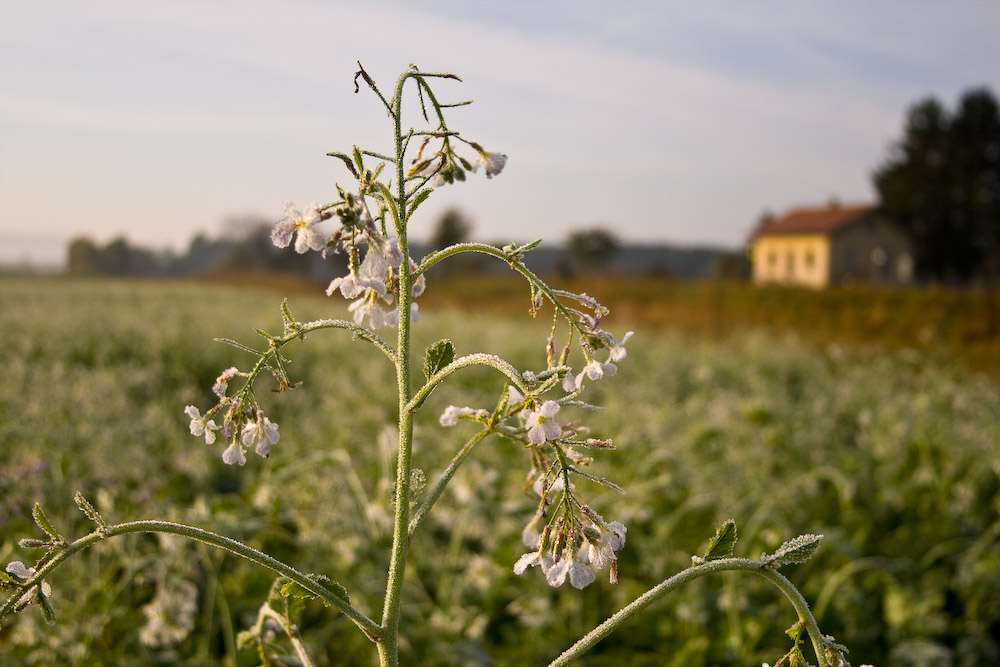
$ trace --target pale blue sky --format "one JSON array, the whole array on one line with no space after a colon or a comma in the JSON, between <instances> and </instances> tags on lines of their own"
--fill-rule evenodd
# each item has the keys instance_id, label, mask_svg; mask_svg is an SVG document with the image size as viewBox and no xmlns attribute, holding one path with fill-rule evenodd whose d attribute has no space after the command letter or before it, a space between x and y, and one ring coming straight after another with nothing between
<instances>
[{"instance_id":1,"label":"pale blue sky","mask_svg":"<svg viewBox=\"0 0 1000 667\"><path fill-rule=\"evenodd\" d=\"M553 2L365 2L189 0L0 0L0 262L62 260L65 240L83 233L102 243L122 233L136 243L182 250L197 231L220 234L228 217L250 215L279 219L283 201L329 201L344 172L325 152L361 145L387 151L388 125L373 95L352 93L357 59L386 90L407 64L460 74L466 83L442 85L441 96L477 102L452 114L452 126L510 157L505 173L490 182L481 177L434 192L412 234L424 237L444 208L458 205L471 219L482 240L562 240L570 229L602 224L625 240L739 246L760 214L806 203L872 200L869 175L900 131L905 111L916 100L932 94L952 108L962 91L982 84L1000 92L1000 3L984 0L948 2L888 1Z\"/></svg>"}]
</instances>

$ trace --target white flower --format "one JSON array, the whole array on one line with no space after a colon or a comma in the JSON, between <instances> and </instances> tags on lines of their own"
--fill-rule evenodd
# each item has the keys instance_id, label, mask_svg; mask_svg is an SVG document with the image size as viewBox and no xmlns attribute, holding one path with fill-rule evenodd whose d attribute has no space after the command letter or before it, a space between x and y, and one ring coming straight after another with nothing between
<instances>
[{"instance_id":1,"label":"white flower","mask_svg":"<svg viewBox=\"0 0 1000 667\"><path fill-rule=\"evenodd\" d=\"M389 264L395 268L399 268L402 264L403 256L399 246L399 241L398 237L394 237L387 239L379 237L370 237L379 248ZM411 266L413 266L412 259Z\"/></svg>"},{"instance_id":2,"label":"white flower","mask_svg":"<svg viewBox=\"0 0 1000 667\"><path fill-rule=\"evenodd\" d=\"M227 464L232 465L237 464L241 466L246 464L245 452L238 439L234 439L222 454L222 460Z\"/></svg>"},{"instance_id":3,"label":"white flower","mask_svg":"<svg viewBox=\"0 0 1000 667\"><path fill-rule=\"evenodd\" d=\"M581 549L575 554L571 555L568 548L559 560L546 574L546 579L550 586L557 587L562 585L568 578L572 586L578 589L584 588L596 579L596 573L588 564L586 551Z\"/></svg>"},{"instance_id":4,"label":"white flower","mask_svg":"<svg viewBox=\"0 0 1000 667\"><path fill-rule=\"evenodd\" d=\"M224 371L217 379L215 384L213 386L213 392L220 398L225 398L228 387L228 381L240 373L236 367L230 367Z\"/></svg>"},{"instance_id":5,"label":"white flower","mask_svg":"<svg viewBox=\"0 0 1000 667\"><path fill-rule=\"evenodd\" d=\"M513 570L516 575L520 575L524 573L529 566L541 566L543 572L547 575L555 564L552 556L548 553L543 554L538 551L523 554L515 564Z\"/></svg>"},{"instance_id":6,"label":"white flower","mask_svg":"<svg viewBox=\"0 0 1000 667\"><path fill-rule=\"evenodd\" d=\"M615 521L603 526L598 525L599 538L594 542L586 540L589 561L597 569L602 569L617 559L617 553L624 547L627 528L619 522Z\"/></svg>"},{"instance_id":7,"label":"white flower","mask_svg":"<svg viewBox=\"0 0 1000 667\"><path fill-rule=\"evenodd\" d=\"M413 298L419 297L424 291L426 286L426 280L424 274L421 274L414 282L411 290L411 294Z\"/></svg>"},{"instance_id":8,"label":"white flower","mask_svg":"<svg viewBox=\"0 0 1000 667\"><path fill-rule=\"evenodd\" d=\"M256 420L245 422L242 433L242 446L247 449L253 447L260 456L267 457L271 446L279 441L278 425L273 423L258 410Z\"/></svg>"},{"instance_id":9,"label":"white flower","mask_svg":"<svg viewBox=\"0 0 1000 667\"><path fill-rule=\"evenodd\" d=\"M472 416L480 418L487 416L487 411L480 409L475 409L468 407L457 407L453 405L449 405L442 414L439 419L440 425L448 427L456 425L461 417L466 416Z\"/></svg>"},{"instance_id":10,"label":"white flower","mask_svg":"<svg viewBox=\"0 0 1000 667\"><path fill-rule=\"evenodd\" d=\"M614 376L617 372L617 367L612 363L607 362L603 363L592 359L585 367L583 371L591 380L597 380L607 376Z\"/></svg>"},{"instance_id":11,"label":"white flower","mask_svg":"<svg viewBox=\"0 0 1000 667\"><path fill-rule=\"evenodd\" d=\"M339 277L332 280L325 293L330 296L339 289L344 297L348 299L356 299L365 289L362 285L358 283L357 278L353 273L349 273L347 276Z\"/></svg>"},{"instance_id":12,"label":"white flower","mask_svg":"<svg viewBox=\"0 0 1000 667\"><path fill-rule=\"evenodd\" d=\"M526 570L528 566L533 566L539 564L540 552L536 551L534 552L530 552L522 555L515 564L512 571L517 575L523 574Z\"/></svg>"},{"instance_id":13,"label":"white flower","mask_svg":"<svg viewBox=\"0 0 1000 667\"><path fill-rule=\"evenodd\" d=\"M296 234L295 251L302 254L311 249L319 251L324 249L326 244L324 239L312 228L322 220L322 214L317 203L313 202L308 205L303 213L299 213L291 201L284 204L285 218L277 223L272 230L271 239L275 246L283 248L288 246L294 233Z\"/></svg>"},{"instance_id":14,"label":"white flower","mask_svg":"<svg viewBox=\"0 0 1000 667\"><path fill-rule=\"evenodd\" d=\"M506 164L507 155L493 152L484 152L479 155L478 161L472 164L473 171L477 171L480 166L485 166L485 171L487 178L491 178L495 175L500 174Z\"/></svg>"},{"instance_id":15,"label":"white flower","mask_svg":"<svg viewBox=\"0 0 1000 667\"><path fill-rule=\"evenodd\" d=\"M371 327L376 328L386 325L395 326L395 323L390 324L390 313L381 304L372 291L369 294L353 302L348 306L348 310L353 313L353 319L358 325L363 324L365 318L369 318ZM393 316L392 322L399 321L394 308L392 312Z\"/></svg>"},{"instance_id":16,"label":"white flower","mask_svg":"<svg viewBox=\"0 0 1000 667\"><path fill-rule=\"evenodd\" d=\"M554 401L548 399L540 407L538 411L529 411L526 422L528 440L536 445L558 438L561 433L561 427L554 419L555 414L559 411L560 405Z\"/></svg>"},{"instance_id":17,"label":"white flower","mask_svg":"<svg viewBox=\"0 0 1000 667\"><path fill-rule=\"evenodd\" d=\"M358 274L356 280L362 287L372 289L381 297L386 296L387 292L385 284L389 263L387 259L380 249L369 247L364 259L358 269Z\"/></svg>"},{"instance_id":18,"label":"white flower","mask_svg":"<svg viewBox=\"0 0 1000 667\"><path fill-rule=\"evenodd\" d=\"M214 420L209 420L201 415L196 406L190 405L185 408L185 412L191 419L189 428L192 435L199 436L204 436L207 444L213 444L216 439L215 431L221 428L215 424Z\"/></svg>"},{"instance_id":19,"label":"white flower","mask_svg":"<svg viewBox=\"0 0 1000 667\"><path fill-rule=\"evenodd\" d=\"M609 357L609 362L619 362L625 358L626 356L625 344L633 334L633 331L628 331L620 341L619 341L609 334L608 335L608 342L610 350Z\"/></svg>"},{"instance_id":20,"label":"white flower","mask_svg":"<svg viewBox=\"0 0 1000 667\"><path fill-rule=\"evenodd\" d=\"M31 590L25 592L19 600L18 604L27 604L33 601L38 594L45 598L51 597L51 587L48 582L42 581L40 585L33 586ZM27 580L34 576L37 572L35 568L29 568L19 561L12 561L6 565L5 570L8 573L22 580Z\"/></svg>"}]
</instances>

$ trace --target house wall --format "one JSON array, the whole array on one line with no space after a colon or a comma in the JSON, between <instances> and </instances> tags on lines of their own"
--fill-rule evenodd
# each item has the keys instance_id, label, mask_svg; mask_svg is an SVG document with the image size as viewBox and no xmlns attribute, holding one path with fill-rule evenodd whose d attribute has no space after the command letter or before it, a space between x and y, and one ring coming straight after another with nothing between
<instances>
[{"instance_id":1,"label":"house wall","mask_svg":"<svg viewBox=\"0 0 1000 667\"><path fill-rule=\"evenodd\" d=\"M886 221L874 216L869 216L837 232L833 237L831 245L830 282L837 284L861 283L889 285L911 283L913 278L913 251L911 242L900 230Z\"/></svg>"},{"instance_id":2,"label":"house wall","mask_svg":"<svg viewBox=\"0 0 1000 667\"><path fill-rule=\"evenodd\" d=\"M829 283L830 267L830 239L822 234L803 234L801 235L785 235L763 236L756 239L751 247L751 257L753 269L753 283L758 284L767 284L771 283L817 287L824 287Z\"/></svg>"}]
</instances>

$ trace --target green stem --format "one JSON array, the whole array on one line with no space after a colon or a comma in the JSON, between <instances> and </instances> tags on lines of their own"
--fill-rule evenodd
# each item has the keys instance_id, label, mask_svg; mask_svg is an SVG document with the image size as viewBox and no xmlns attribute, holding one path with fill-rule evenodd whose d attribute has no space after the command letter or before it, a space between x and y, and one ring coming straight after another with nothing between
<instances>
[{"instance_id":1,"label":"green stem","mask_svg":"<svg viewBox=\"0 0 1000 667\"><path fill-rule=\"evenodd\" d=\"M485 353L475 353L458 358L434 374L421 389L416 392L411 399L404 407L405 411L412 412L419 408L433 390L438 385L451 374L463 368L473 366L488 366L494 368L506 376L516 388L524 394L529 393L522 377L515 367L499 356Z\"/></svg>"},{"instance_id":2,"label":"green stem","mask_svg":"<svg viewBox=\"0 0 1000 667\"><path fill-rule=\"evenodd\" d=\"M423 259L414 276L417 277L448 257L467 252L475 252L488 255L501 260L509 264L511 268L519 273L546 296L557 311L569 322L575 322L572 311L563 305L555 291L539 278L520 261L513 261L503 250L487 244L479 243L459 243L439 251L432 252Z\"/></svg>"},{"instance_id":3,"label":"green stem","mask_svg":"<svg viewBox=\"0 0 1000 667\"><path fill-rule=\"evenodd\" d=\"M561 667L578 658L625 623L629 619L679 587L709 574L728 571L748 571L763 577L779 588L791 602L801 622L805 623L820 667L831 667L825 652L826 643L804 598L787 578L758 561L740 558L728 558L708 562L688 568L661 582L599 625L550 663L548 667Z\"/></svg>"},{"instance_id":4,"label":"green stem","mask_svg":"<svg viewBox=\"0 0 1000 667\"><path fill-rule=\"evenodd\" d=\"M264 553L230 538L197 527L156 520L141 520L107 526L74 541L55 553L51 559L39 567L35 575L26 581L23 588L5 601L0 608L0 618L10 614L23 592L41 581L52 571L72 555L108 538L133 533L164 533L178 535L214 546L271 570L295 582L318 597L327 605L335 607L351 620L373 641L378 641L382 635L381 628L337 593L288 565Z\"/></svg>"},{"instance_id":5,"label":"green stem","mask_svg":"<svg viewBox=\"0 0 1000 667\"><path fill-rule=\"evenodd\" d=\"M394 221L403 260L399 269L397 359L396 363L398 400L398 440L393 537L382 616L383 640L378 645L379 660L382 667L398 665L398 630L402 598L401 594L408 552L409 492L412 457L413 414L408 408L412 391L410 373L410 340L412 288L414 278L409 265L405 177L404 137L401 124L402 91L406 80L415 74L412 70L399 75L390 109L393 121L396 159L396 214Z\"/></svg>"},{"instance_id":6,"label":"green stem","mask_svg":"<svg viewBox=\"0 0 1000 667\"><path fill-rule=\"evenodd\" d=\"M411 406L411 318L412 288L417 275L410 270L407 229L408 216L407 205L409 198L406 190L405 169L405 148L409 133L402 132L402 94L406 81L412 77L423 78L429 77L459 79L450 73L423 73L413 68L401 74L397 80L391 105L387 105L393 121L395 153L396 187L394 224L403 261L399 269L398 326L396 360L399 407L398 423L399 433L395 493L396 498L393 529L393 541L388 572L382 619L383 636L378 645L380 664L384 667L398 665L398 629L402 598L401 593L409 544L409 511L410 479L412 460L413 410Z\"/></svg>"}]
</instances>

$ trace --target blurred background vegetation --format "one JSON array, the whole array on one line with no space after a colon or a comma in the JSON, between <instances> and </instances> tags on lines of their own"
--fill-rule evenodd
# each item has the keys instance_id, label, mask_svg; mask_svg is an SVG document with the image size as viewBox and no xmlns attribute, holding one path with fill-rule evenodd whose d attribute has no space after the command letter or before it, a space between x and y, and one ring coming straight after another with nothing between
<instances>
[{"instance_id":1,"label":"blurred background vegetation","mask_svg":"<svg viewBox=\"0 0 1000 667\"><path fill-rule=\"evenodd\" d=\"M1000 330L1000 115L992 92L972 89L951 113L933 98L913 105L900 140L873 175L881 207L908 230L917 245L917 287L885 289L861 286L823 290L748 286L749 265L743 251L622 244L609 224L580 228L557 247L542 246L528 255L528 265L568 289L587 292L612 308L611 331L637 330L618 376L588 388L586 398L608 409L585 417L597 435L614 438L620 449L598 457L596 472L626 487L628 495L589 489L599 513L630 526L617 588L602 582L583 591L550 589L539 576L515 577L510 568L523 550L519 534L534 508L522 488L528 460L515 444L494 438L481 443L414 542L403 622L405 665L543 664L636 595L687 565L722 521L734 517L740 529L739 554L754 557L803 532L827 535L818 558L787 572L812 603L822 628L850 646L852 662L890 666L974 666L1000 662ZM359 608L374 616L380 603L390 537L395 410L394 377L379 354L365 354L341 332L316 334L288 349L298 390L264 399L282 435L269 460L253 457L243 470L222 464L220 450L188 435L184 405L208 406L218 372L251 361L237 350L211 341L221 335L254 344L253 327L280 330L280 296L300 319L346 316L343 301L318 297L326 280L345 272L343 258L301 257L272 247L269 220L239 217L221 238L196 237L182 256L153 251L119 238L103 244L82 236L70 242L64 276L0 276L0 562L33 559L16 542L37 535L29 513L38 500L65 536L78 536L92 527L71 500L79 489L112 521L163 517L224 532L298 566L345 583ZM273 580L266 572L199 545L151 536L132 536L100 545L64 565L51 578L58 624L49 628L32 609L0 627L0 665L104 664L257 665L254 651L236 649L236 634L250 625ZM793 611L764 583L733 574L692 584L603 642L582 665L742 665L773 662L785 653ZM495 351L524 369L543 367L547 318L526 324L529 291L501 266L464 256L431 271L416 333L422 346L448 335L462 352ZM503 386L491 373L468 371L434 393L417 421L415 463L432 480L464 440L463 426L442 430L436 416L450 403L488 408ZM372 648L344 618L311 603L302 617L303 636L324 664L370 664ZM415 255L472 237L473 222L460 211L448 211Z\"/></svg>"},{"instance_id":2,"label":"blurred background vegetation","mask_svg":"<svg viewBox=\"0 0 1000 667\"><path fill-rule=\"evenodd\" d=\"M597 456L594 472L624 486L626 496L594 487L585 491L603 516L629 525L617 588L600 581L586 590L551 589L540 576L513 576L522 528L534 509L522 486L529 462L517 445L493 437L480 444L415 540L405 589L404 663L426 665L544 664L614 610L689 563L722 521L734 517L741 531L736 553L754 558L801 532L827 535L818 557L786 571L812 603L822 628L850 646L852 664L973 666L1000 661L1000 385L982 369L997 344L997 294L981 290L757 290L722 283L695 285L579 275L572 284L611 306L610 331L637 330L617 377L594 384L583 397L608 409L581 415L597 435L613 437L619 449ZM220 448L188 435L184 405L209 406L213 380L223 368L250 362L244 353L211 340L220 335L255 344L254 327L279 330L281 295L299 319L345 316L344 301L322 297L313 282L288 277L235 284L91 279L0 279L0 344L5 352L0 393L0 561L33 559L16 541L37 534L29 510L39 500L64 536L78 536L92 527L71 500L78 489L111 521L162 517L218 530L347 585L361 610L378 615L390 538L395 406L393 374L385 359L339 332L320 333L288 348L293 378L304 386L282 395L259 390L282 435L267 461L253 456L242 470L222 464ZM46 626L33 608L0 628L0 664L259 664L254 651L235 648L235 635L252 623L272 581L267 573L200 545L149 536L131 536L101 544L67 563L52 576L57 626ZM783 631L795 621L792 609L762 582L734 574L693 583L603 642L581 665L745 665L776 661L788 648ZM421 298L418 349L443 336L452 337L460 354L481 350L501 353L522 368L543 366L547 318L527 319L528 290L499 276L457 281L439 275ZM436 418L447 404L489 407L503 385L494 374L469 370L433 394L417 419L415 463L432 480L468 434L468 427L440 428ZM312 602L301 617L304 638L325 664L372 664L374 652L352 623Z\"/></svg>"}]
</instances>

